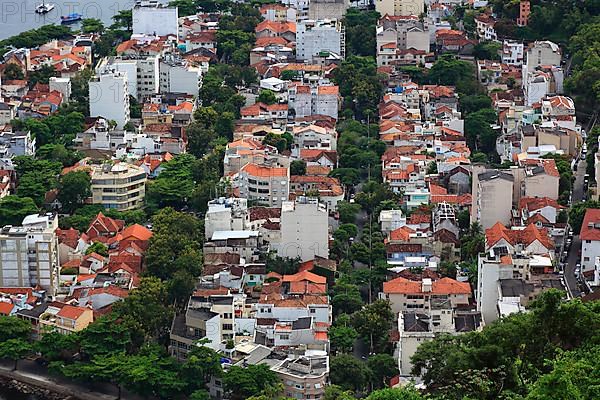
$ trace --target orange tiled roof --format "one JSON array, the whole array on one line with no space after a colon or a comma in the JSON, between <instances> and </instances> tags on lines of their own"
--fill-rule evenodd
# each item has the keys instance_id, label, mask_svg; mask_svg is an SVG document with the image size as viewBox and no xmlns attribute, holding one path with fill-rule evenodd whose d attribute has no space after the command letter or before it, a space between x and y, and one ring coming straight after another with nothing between
<instances>
[{"instance_id":1,"label":"orange tiled roof","mask_svg":"<svg viewBox=\"0 0 600 400\"><path fill-rule=\"evenodd\" d=\"M12 303L4 302L0 302L0 315L4 315L6 316L10 315L14 308L14 306Z\"/></svg>"},{"instance_id":2,"label":"orange tiled roof","mask_svg":"<svg viewBox=\"0 0 600 400\"><path fill-rule=\"evenodd\" d=\"M587 209L582 225L581 230L580 236L582 240L587 240L600 241L600 229L595 228L595 224L600 223L600 209ZM590 226L591 223L594 226Z\"/></svg>"},{"instance_id":3,"label":"orange tiled roof","mask_svg":"<svg viewBox=\"0 0 600 400\"><path fill-rule=\"evenodd\" d=\"M326 278L306 270L292 275L283 275L283 282L293 282L308 281L313 283L324 284L326 283Z\"/></svg>"},{"instance_id":4,"label":"orange tiled roof","mask_svg":"<svg viewBox=\"0 0 600 400\"><path fill-rule=\"evenodd\" d=\"M241 171L245 172L250 175L260 177L287 177L288 173L288 169L281 167L270 167L258 165L253 163L249 163L242 167Z\"/></svg>"},{"instance_id":5,"label":"orange tiled roof","mask_svg":"<svg viewBox=\"0 0 600 400\"><path fill-rule=\"evenodd\" d=\"M390 232L389 236L389 240L392 241L409 241L410 239L410 234L416 233L414 232L416 231L406 226L405 226L398 228Z\"/></svg>"},{"instance_id":6,"label":"orange tiled roof","mask_svg":"<svg viewBox=\"0 0 600 400\"><path fill-rule=\"evenodd\" d=\"M515 245L520 243L528 246L536 240L542 244L545 248L549 250L554 248L554 244L548 234L548 230L544 228L539 229L533 224L528 225L525 229L519 230L510 230L498 221L495 225L485 230L486 241L486 245L488 248L494 245L502 239L512 245Z\"/></svg>"},{"instance_id":7,"label":"orange tiled roof","mask_svg":"<svg viewBox=\"0 0 600 400\"><path fill-rule=\"evenodd\" d=\"M86 310L86 308L68 305L64 305L58 313L57 315L60 317L73 320L77 320Z\"/></svg>"},{"instance_id":8,"label":"orange tiled roof","mask_svg":"<svg viewBox=\"0 0 600 400\"><path fill-rule=\"evenodd\" d=\"M471 288L469 282L460 282L450 278L445 277L438 280L433 280L431 292L426 292L428 293L440 295L449 295L453 294L457 295L462 294L471 295ZM412 294L423 294L421 282L416 281L412 281L402 277L398 277L383 284L383 292L389 294L403 294L407 295Z\"/></svg>"}]
</instances>

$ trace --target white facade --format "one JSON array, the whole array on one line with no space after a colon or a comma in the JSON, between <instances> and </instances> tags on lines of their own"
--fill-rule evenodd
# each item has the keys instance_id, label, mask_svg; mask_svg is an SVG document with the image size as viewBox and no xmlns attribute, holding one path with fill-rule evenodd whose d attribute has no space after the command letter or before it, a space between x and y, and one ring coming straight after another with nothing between
<instances>
[{"instance_id":1,"label":"white facade","mask_svg":"<svg viewBox=\"0 0 600 400\"><path fill-rule=\"evenodd\" d=\"M500 222L506 226L510 226L513 197L513 193L514 177L510 174L499 171L488 171L483 173L477 174L473 173L473 198L471 222L479 222L483 229L489 228L498 222Z\"/></svg>"},{"instance_id":2,"label":"white facade","mask_svg":"<svg viewBox=\"0 0 600 400\"><path fill-rule=\"evenodd\" d=\"M61 77L50 77L49 82L49 89L52 93L52 91L57 91L61 93L63 97L63 102L68 102L70 98L71 94L71 82L70 78L66 77L65 78Z\"/></svg>"},{"instance_id":3,"label":"white facade","mask_svg":"<svg viewBox=\"0 0 600 400\"><path fill-rule=\"evenodd\" d=\"M504 64L519 66L523 65L524 53L524 47L523 43L514 41L504 40L503 45L501 57L501 62Z\"/></svg>"},{"instance_id":4,"label":"white facade","mask_svg":"<svg viewBox=\"0 0 600 400\"><path fill-rule=\"evenodd\" d=\"M425 10L425 0L375 0L375 9L382 16L386 15L395 16L421 15Z\"/></svg>"},{"instance_id":5,"label":"white facade","mask_svg":"<svg viewBox=\"0 0 600 400\"><path fill-rule=\"evenodd\" d=\"M277 246L278 256L292 258L300 257L302 261L312 260L317 256L328 258L329 254L329 250L328 213L325 205L320 203L316 199L304 198L302 197L294 202L283 202L282 207L281 220L280 224L281 228L281 241Z\"/></svg>"},{"instance_id":6,"label":"white facade","mask_svg":"<svg viewBox=\"0 0 600 400\"><path fill-rule=\"evenodd\" d=\"M559 46L555 43L548 41L536 41L527 49L526 62L527 71L533 71L535 68L543 65L548 66L560 66L562 57Z\"/></svg>"},{"instance_id":7,"label":"white facade","mask_svg":"<svg viewBox=\"0 0 600 400\"><path fill-rule=\"evenodd\" d=\"M113 120L117 123L117 127L122 129L126 123L130 120L130 112L128 82L127 75L122 72L116 72L112 73L106 73L97 75L90 80L89 85L90 117L103 117L110 121Z\"/></svg>"},{"instance_id":8,"label":"white facade","mask_svg":"<svg viewBox=\"0 0 600 400\"><path fill-rule=\"evenodd\" d=\"M379 217L379 222L381 225L381 229L384 234L388 234L392 231L406 225L407 220L405 215L403 214L402 210L398 209L399 210L381 210Z\"/></svg>"},{"instance_id":9,"label":"white facade","mask_svg":"<svg viewBox=\"0 0 600 400\"><path fill-rule=\"evenodd\" d=\"M163 60L160 64L160 91L163 93L185 93L190 95L197 96L202 82L202 73L200 68L192 66L180 61Z\"/></svg>"},{"instance_id":10,"label":"white facade","mask_svg":"<svg viewBox=\"0 0 600 400\"><path fill-rule=\"evenodd\" d=\"M205 215L205 237L210 238L215 231L238 231L245 230L250 223L247 205L247 199L241 198L220 198L208 202L208 209Z\"/></svg>"},{"instance_id":11,"label":"white facade","mask_svg":"<svg viewBox=\"0 0 600 400\"><path fill-rule=\"evenodd\" d=\"M58 287L59 270L58 249L58 241L55 231L58 227L58 217L53 215L35 215L26 216L21 227L4 226L0 233L0 282L3 287L33 287L37 285L48 291L48 295L54 296Z\"/></svg>"},{"instance_id":12,"label":"white facade","mask_svg":"<svg viewBox=\"0 0 600 400\"><path fill-rule=\"evenodd\" d=\"M178 34L178 12L177 7L168 8L162 6L155 0L144 1L134 7L132 12L133 26L133 34L161 36Z\"/></svg>"},{"instance_id":13,"label":"white facade","mask_svg":"<svg viewBox=\"0 0 600 400\"><path fill-rule=\"evenodd\" d=\"M334 20L308 20L297 23L296 33L296 45L297 59L303 61L310 61L313 57L323 51L333 52L343 57L345 52L344 28L341 22Z\"/></svg>"}]
</instances>

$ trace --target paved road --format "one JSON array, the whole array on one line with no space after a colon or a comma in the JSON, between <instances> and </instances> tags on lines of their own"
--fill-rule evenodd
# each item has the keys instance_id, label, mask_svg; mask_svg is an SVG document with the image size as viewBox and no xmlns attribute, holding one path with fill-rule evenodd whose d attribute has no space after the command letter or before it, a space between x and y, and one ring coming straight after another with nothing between
<instances>
[{"instance_id":1,"label":"paved road","mask_svg":"<svg viewBox=\"0 0 600 400\"><path fill-rule=\"evenodd\" d=\"M568 256L568 261L565 267L564 275L565 281L569 291L573 297L578 297L582 294L579 288L578 281L575 275L576 264L580 262L579 251L581 248L581 242L578 234L573 236L573 241ZM582 201L584 192L584 177L587 165L585 159L584 159L579 162L572 194L572 204Z\"/></svg>"},{"instance_id":2,"label":"paved road","mask_svg":"<svg viewBox=\"0 0 600 400\"><path fill-rule=\"evenodd\" d=\"M97 383L91 383L87 384L75 382L59 377L48 374L47 369L34 361L26 360L21 360L18 364L18 369L15 373L40 382L45 383L54 384L69 389L73 392L79 394L81 398L99 400L113 400L117 398L118 392L114 385ZM130 394L123 390L121 397L122 400L144 400L139 396ZM0 364L0 369L6 371L12 371L13 366L13 362L2 361Z\"/></svg>"}]
</instances>

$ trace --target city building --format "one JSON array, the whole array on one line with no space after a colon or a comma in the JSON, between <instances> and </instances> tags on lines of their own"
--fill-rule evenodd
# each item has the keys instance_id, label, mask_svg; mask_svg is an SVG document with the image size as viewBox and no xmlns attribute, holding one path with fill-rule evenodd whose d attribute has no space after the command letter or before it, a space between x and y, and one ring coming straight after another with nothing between
<instances>
[{"instance_id":1,"label":"city building","mask_svg":"<svg viewBox=\"0 0 600 400\"><path fill-rule=\"evenodd\" d=\"M512 174L502 171L491 170L477 174L473 173L471 221L479 223L484 230L499 222L509 226L511 219L511 215L513 200L513 194L514 178Z\"/></svg>"},{"instance_id":2,"label":"city building","mask_svg":"<svg viewBox=\"0 0 600 400\"><path fill-rule=\"evenodd\" d=\"M279 256L292 259L298 257L303 261L313 260L317 256L327 258L329 255L329 247L328 214L327 207L315 198L301 197L295 200L297 201L282 202L281 207L282 208L280 224L281 234L281 241L278 247L277 252Z\"/></svg>"},{"instance_id":3,"label":"city building","mask_svg":"<svg viewBox=\"0 0 600 400\"><path fill-rule=\"evenodd\" d=\"M329 368L329 357L326 351L312 350L306 350L303 354L299 355L289 354L285 360L271 367L283 383L284 387L284 395L289 398L300 399L319 399L324 396L326 387L328 386Z\"/></svg>"},{"instance_id":4,"label":"city building","mask_svg":"<svg viewBox=\"0 0 600 400\"><path fill-rule=\"evenodd\" d=\"M137 0L132 12L133 30L133 35L139 35L144 36L148 35L159 36L173 35L177 37L179 31L178 20L178 11L177 7L166 7L157 0Z\"/></svg>"},{"instance_id":5,"label":"city building","mask_svg":"<svg viewBox=\"0 0 600 400\"><path fill-rule=\"evenodd\" d=\"M308 19L313 20L321 20L330 19L341 20L345 15L347 10L350 6L350 0L310 0L308 3Z\"/></svg>"},{"instance_id":6,"label":"city building","mask_svg":"<svg viewBox=\"0 0 600 400\"><path fill-rule=\"evenodd\" d=\"M146 173L143 168L130 164L119 162L114 163L107 163L100 165L91 165L91 180L92 204L101 204L107 209L116 209L121 211L139 208L143 206L145 194Z\"/></svg>"},{"instance_id":7,"label":"city building","mask_svg":"<svg viewBox=\"0 0 600 400\"><path fill-rule=\"evenodd\" d=\"M163 58L160 62L160 89L161 93L185 93L192 96L197 96L202 82L202 72L200 67L194 66L182 60L174 58Z\"/></svg>"},{"instance_id":8,"label":"city building","mask_svg":"<svg viewBox=\"0 0 600 400\"><path fill-rule=\"evenodd\" d=\"M2 287L33 287L38 286L45 290L48 296L55 296L59 285L58 241L55 231L58 227L58 219L57 215L47 214L41 215L33 214L24 218L21 226L4 226L0 232L0 281Z\"/></svg>"},{"instance_id":9,"label":"city building","mask_svg":"<svg viewBox=\"0 0 600 400\"><path fill-rule=\"evenodd\" d=\"M412 15L419 16L425 12L425 0L375 0L375 9L382 16L386 15L391 16L410 16Z\"/></svg>"},{"instance_id":10,"label":"city building","mask_svg":"<svg viewBox=\"0 0 600 400\"><path fill-rule=\"evenodd\" d=\"M239 186L240 196L257 205L264 205L272 207L281 207L282 203L288 200L289 196L289 168L281 167L278 166L274 167L249 163L242 167L235 182Z\"/></svg>"},{"instance_id":11,"label":"city building","mask_svg":"<svg viewBox=\"0 0 600 400\"><path fill-rule=\"evenodd\" d=\"M115 121L117 128L122 129L130 119L130 109L128 83L127 73L115 71L97 74L90 79L89 86L89 91L90 117L102 117L110 121Z\"/></svg>"},{"instance_id":12,"label":"city building","mask_svg":"<svg viewBox=\"0 0 600 400\"><path fill-rule=\"evenodd\" d=\"M345 53L345 30L341 20L305 20L298 22L296 29L296 56L299 61L311 61L313 56L317 55L322 52L332 52L343 57Z\"/></svg>"}]
</instances>

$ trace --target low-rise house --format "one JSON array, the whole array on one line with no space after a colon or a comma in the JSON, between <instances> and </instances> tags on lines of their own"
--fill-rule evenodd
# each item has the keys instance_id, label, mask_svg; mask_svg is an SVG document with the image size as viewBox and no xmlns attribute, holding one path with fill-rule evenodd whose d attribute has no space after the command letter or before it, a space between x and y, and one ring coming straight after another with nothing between
<instances>
[{"instance_id":1,"label":"low-rise house","mask_svg":"<svg viewBox=\"0 0 600 400\"><path fill-rule=\"evenodd\" d=\"M83 330L94 321L93 311L90 308L75 306L63 303L58 303L54 302L49 304L42 314L39 317L40 335L48 331L53 332L57 332L61 334L69 334Z\"/></svg>"}]
</instances>

